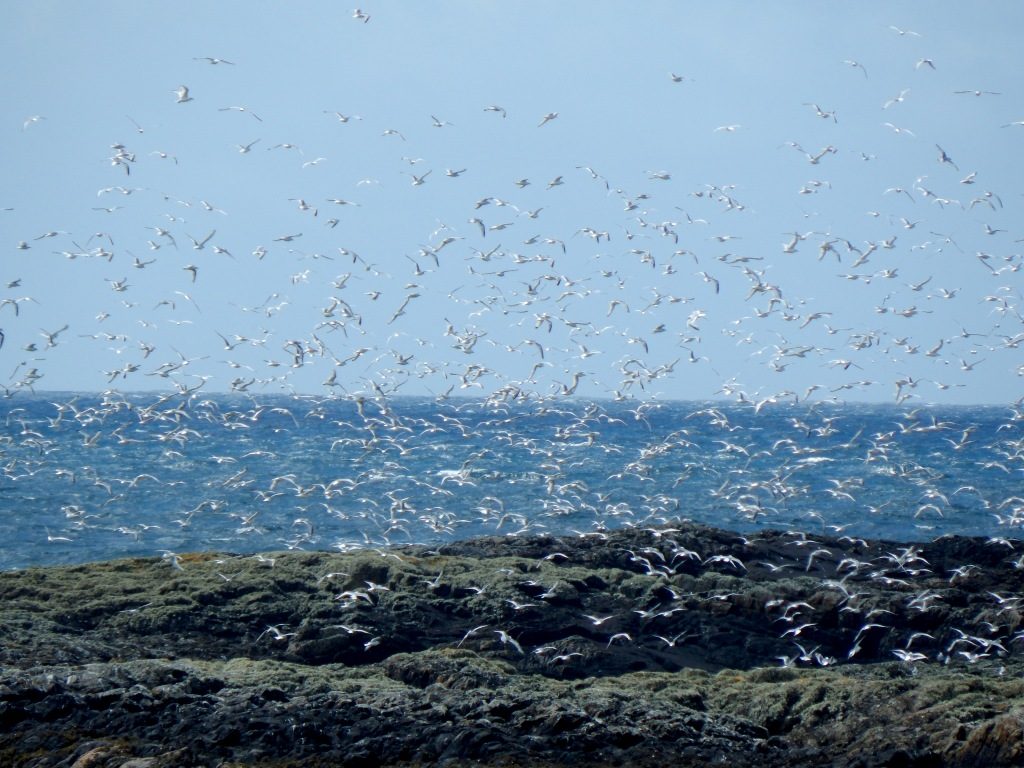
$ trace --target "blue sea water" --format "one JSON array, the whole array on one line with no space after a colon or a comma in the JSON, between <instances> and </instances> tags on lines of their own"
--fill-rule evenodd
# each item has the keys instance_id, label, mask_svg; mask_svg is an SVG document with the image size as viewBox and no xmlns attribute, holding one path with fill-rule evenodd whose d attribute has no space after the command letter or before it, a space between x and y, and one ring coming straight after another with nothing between
<instances>
[{"instance_id":1,"label":"blue sea water","mask_svg":"<svg viewBox=\"0 0 1024 768\"><path fill-rule=\"evenodd\" d=\"M741 531L771 528L901 540L923 540L946 534L1019 537L1024 518L1024 413L1010 406L910 408L891 405L769 404L757 409L749 403L534 400L526 402L335 397L99 393L28 393L0 401L0 569L198 550L253 552L289 549L337 549L408 543L432 543L481 535L540 533L566 534L687 519Z\"/></svg>"}]
</instances>

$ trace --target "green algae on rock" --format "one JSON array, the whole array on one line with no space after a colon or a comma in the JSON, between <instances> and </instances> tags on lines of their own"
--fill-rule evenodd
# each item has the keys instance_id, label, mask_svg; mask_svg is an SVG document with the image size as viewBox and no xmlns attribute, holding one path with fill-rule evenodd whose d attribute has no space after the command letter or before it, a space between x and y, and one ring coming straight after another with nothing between
<instances>
[{"instance_id":1,"label":"green algae on rock","mask_svg":"<svg viewBox=\"0 0 1024 768\"><path fill-rule=\"evenodd\" d=\"M169 559L141 559L0 573L0 763L15 766L93 765L102 768L174 765L565 765L702 765L725 759L733 765L1015 765L1022 759L1024 665L1019 657L1019 572L1004 552L982 540L945 540L919 545L853 541L768 532L753 539L682 523L672 529L612 531L596 538L495 538L448 545L346 553L294 552L255 556L205 553ZM950 572L968 562L981 564L974 578L950 578Z\"/></svg>"}]
</instances>

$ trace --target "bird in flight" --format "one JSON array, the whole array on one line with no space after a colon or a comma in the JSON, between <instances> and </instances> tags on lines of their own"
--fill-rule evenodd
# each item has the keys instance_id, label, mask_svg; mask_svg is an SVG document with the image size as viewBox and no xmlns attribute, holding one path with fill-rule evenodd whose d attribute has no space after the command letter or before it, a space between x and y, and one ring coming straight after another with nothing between
<instances>
[{"instance_id":1,"label":"bird in flight","mask_svg":"<svg viewBox=\"0 0 1024 768\"><path fill-rule=\"evenodd\" d=\"M323 114L331 114L336 116L340 123L347 123L351 120L362 120L361 116L357 115L346 115L342 113L337 111L327 110L323 110Z\"/></svg>"},{"instance_id":2,"label":"bird in flight","mask_svg":"<svg viewBox=\"0 0 1024 768\"><path fill-rule=\"evenodd\" d=\"M202 250L205 246L208 241L216 234L216 230L212 230L206 237L201 240L198 240L192 236L188 235L193 243L193 248L196 250Z\"/></svg>"},{"instance_id":3,"label":"bird in flight","mask_svg":"<svg viewBox=\"0 0 1024 768\"><path fill-rule=\"evenodd\" d=\"M842 62L852 67L860 69L864 75L865 78L869 78L866 69L863 65L858 62L854 60L845 60Z\"/></svg>"},{"instance_id":4,"label":"bird in flight","mask_svg":"<svg viewBox=\"0 0 1024 768\"><path fill-rule=\"evenodd\" d=\"M221 108L217 111L230 111L247 112L258 121L262 122L262 118L261 118L255 113L248 109L244 106L230 106Z\"/></svg>"},{"instance_id":5,"label":"bird in flight","mask_svg":"<svg viewBox=\"0 0 1024 768\"><path fill-rule=\"evenodd\" d=\"M180 85L174 92L177 98L176 103L184 103L193 100L189 93L189 88L184 85Z\"/></svg>"}]
</instances>

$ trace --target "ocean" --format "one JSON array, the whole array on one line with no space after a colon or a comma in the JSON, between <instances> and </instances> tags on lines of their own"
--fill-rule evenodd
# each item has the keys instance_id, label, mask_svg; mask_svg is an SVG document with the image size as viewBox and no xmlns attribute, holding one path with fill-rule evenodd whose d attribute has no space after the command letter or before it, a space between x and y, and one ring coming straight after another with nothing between
<instances>
[{"instance_id":1,"label":"ocean","mask_svg":"<svg viewBox=\"0 0 1024 768\"><path fill-rule=\"evenodd\" d=\"M205 550L252 553L291 549L343 550L411 543L437 543L483 535L576 534L629 526L653 526L684 519L747 533L767 528L907 541L954 535L1018 538L1024 519L1024 411L1010 406L909 407L893 405L601 401L495 398L485 400L241 395L207 395L197 391L170 394L24 393L0 401L0 508L0 570Z\"/></svg>"}]
</instances>

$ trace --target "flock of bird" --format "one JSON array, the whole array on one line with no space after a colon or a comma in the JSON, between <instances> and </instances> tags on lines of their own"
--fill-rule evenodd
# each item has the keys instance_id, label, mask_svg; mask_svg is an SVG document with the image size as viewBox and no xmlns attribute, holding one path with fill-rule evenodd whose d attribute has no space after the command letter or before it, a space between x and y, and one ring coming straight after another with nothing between
<instances>
[{"instance_id":1,"label":"flock of bird","mask_svg":"<svg viewBox=\"0 0 1024 768\"><path fill-rule=\"evenodd\" d=\"M351 152L370 142L391 143L393 162L376 176L349 181L350 192L321 194L338 183L330 148L271 138L288 130L246 105L207 102L202 94L245 72L245 63L206 55L191 61L189 84L168 90L166 122L185 128L234 126L245 169L223 156L221 170L241 180L281 178L266 196L281 211L277 232L263 240L264 211L161 190L201 177L192 145L176 151L166 130L155 145L147 128L128 116L130 136L110 143L110 180L89 203L97 231L26 232L15 244L15 254L70 276L74 297L10 274L0 306L10 368L2 383L8 395L30 388L154 390L165 384L211 380L210 390L460 395L702 398L723 395L759 402L860 399L931 402L990 384L988 377L1024 376L1017 352L1024 339L1019 273L1023 262L1012 228L1021 193L987 186L986 168L960 168L968 149L890 122L914 100L915 86L878 100L879 125L907 135L900 147L843 127L853 116L818 101L793 101L792 110L806 115L806 134L772 149L792 173L814 175L794 190L772 189L769 195L792 197L795 220L765 222L763 192L738 183L684 181L681 171L638 169L634 178L613 178L584 160L551 167L544 176L496 180L488 169L449 162L476 131L495 133L495 153L511 149L501 133L514 123L516 143L559 130L560 111L517 116L498 104L478 104L472 126L431 115L410 118L410 126L371 128L373 118L317 106L305 117L338 123L337 151ZM367 231L408 206L411 220L434 222L398 251L390 239ZM934 158L911 179L886 178L887 155L917 151L926 141L935 144ZM907 54L907 78L941 78L941 61ZM855 230L830 225L835 211L864 204L864 223ZM666 97L685 103L688 78L674 73L665 80ZM861 71L846 87L870 91L873 82L862 63L834 62L840 80L844 63ZM1001 92L949 87L948 99L1001 99ZM747 130L732 122L708 130L709 145ZM21 125L24 136L43 132L52 121L35 114ZM871 195L840 191L863 179L881 181ZM72 364L63 359L72 340L89 346ZM440 161L414 154L417 145L438 150ZM49 365L60 366L60 383L46 385ZM469 192L430 192L440 184L465 186ZM4 230L17 229L17 210L6 211ZM917 38L892 27L897 47Z\"/></svg>"},{"instance_id":2,"label":"flock of bird","mask_svg":"<svg viewBox=\"0 0 1024 768\"><path fill-rule=\"evenodd\" d=\"M784 405L886 399L906 408L970 392L1024 377L1020 233L1012 231L1021 193L989 186L990 169L967 165L971 148L946 141L939 126L901 120L923 78L942 79L942 57L906 53L907 88L876 94L876 135L844 131L847 121L864 120L821 98L786 105L805 120L805 134L772 146L773 160L806 180L794 189L755 190L740 182L688 179L683 169L639 168L629 175L604 174L599 159L574 158L503 180L459 157L459 148L492 133L497 153L556 133L569 117L564 108L520 114L497 103L467 104L457 120L424 113L399 126L316 103L299 119L328 122L339 132L333 142L310 146L286 137L298 118L275 120L273 106L208 100L245 74L245 61L202 55L182 61L182 85L167 87L160 129L126 115L122 137L110 141L106 182L86 204L97 231L24 232L14 240L9 269L42 263L61 276L59 291L11 272L0 298L0 349L9 433L5 445L45 446L46 432L17 414L18 395L49 389L108 390L99 409L61 398L49 426L77 422L85 445L130 443L134 426L103 427L110 414L128 413L172 454L194 438L193 412L209 393L226 392L253 397L247 416L215 412L226 428L244 430L268 411L261 395L311 393L356 404L359 414L334 441L399 457L417 447L403 437L410 424L387 405L395 395L430 393L439 403L473 396L493 408L586 396L640 404L672 398L721 398L758 413ZM280 217L267 219L264 207L220 202L200 188L174 193L202 176L196 146L173 146L175 130L205 130L237 134L235 147L202 146L202 152L222 153L220 173L267 182L256 191ZM716 492L755 521L788 493L790 462L780 461L768 479L728 481ZM347 180L325 175L337 153L371 145L392 159L377 175ZM1014 482L1024 469L1018 400L988 456ZM259 493L323 496L326 505L359 480L352 478L304 485L284 473ZM730 435L730 420L712 408L702 420L719 453L751 458L750 442ZM862 62L837 60L831 63L842 88L872 94L875 75ZM409 219L433 222L401 249L376 227L409 209ZM934 147L913 178L889 178L887 165L911 145ZM986 506L1018 526L1024 511L1004 487L979 492ZM946 84L947 101L966 108L1004 93ZM601 451L591 420L568 420L560 437ZM850 445L883 465L892 436L852 437ZM708 144L737 140L752 131L739 122L707 127ZM970 424L933 429L956 451L975 440ZM665 99L685 102L692 78L672 72L664 76ZM757 210L770 198L791 199L792 219L767 221ZM863 225L840 228L829 223L833 211L864 205ZM470 429L453 416L451 423L416 424L415 436L439 428L452 440ZM427 491L443 496L472 478L464 466ZM24 137L41 137L55 120L33 114L19 126ZM807 430L802 440L779 435L771 450L805 456ZM655 457L691 439L682 430L645 448ZM386 518L400 527L410 511L392 491ZM910 30L881 30L897 48L921 38ZM560 468L542 474L549 492L571 483ZM143 407L110 393L162 391ZM926 416L902 416L903 432L927 429ZM944 511L934 496L917 500L918 515ZM20 457L6 467L8 481L32 465ZM643 476L643 456L624 463L626 475ZM854 494L853 481L836 481L830 496ZM355 10L360 32L373 31L372 15ZM2 229L18 229L18 210L6 210ZM431 193L441 185L467 184L467 192ZM1024 120L983 127L1015 133ZM225 479L225 488L248 487L248 477ZM924 480L921 493L949 494ZM153 475L126 479L134 490Z\"/></svg>"},{"instance_id":3,"label":"flock of bird","mask_svg":"<svg viewBox=\"0 0 1024 768\"><path fill-rule=\"evenodd\" d=\"M904 540L947 534L1014 536L1024 523L1024 403L1008 409L953 410L943 414L888 405L859 415L829 406L784 406L758 414L750 404L533 402L526 404L454 400L237 395L208 397L195 385L189 391L127 396L117 392L66 399L12 398L4 415L1 482L8 514L0 520L0 536L21 543L0 553L0 568L48 561L71 562L128 554L223 549L242 551L325 548L341 550L449 540L489 534L589 533L623 527L662 526L683 518L744 530L779 528Z\"/></svg>"}]
</instances>

